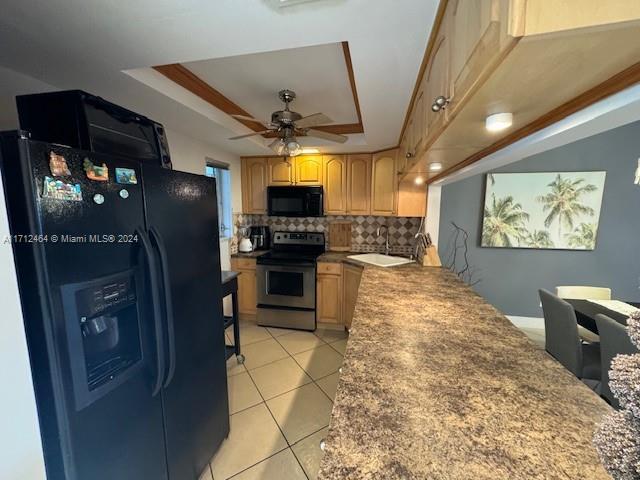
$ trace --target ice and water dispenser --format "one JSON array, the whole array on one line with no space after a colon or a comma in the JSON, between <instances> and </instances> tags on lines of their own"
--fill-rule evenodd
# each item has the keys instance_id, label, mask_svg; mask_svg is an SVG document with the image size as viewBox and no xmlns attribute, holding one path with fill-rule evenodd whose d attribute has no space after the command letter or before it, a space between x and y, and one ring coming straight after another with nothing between
<instances>
[{"instance_id":1,"label":"ice and water dispenser","mask_svg":"<svg viewBox=\"0 0 640 480\"><path fill-rule=\"evenodd\" d=\"M139 303L136 288L136 277L134 269L121 273L85 282L66 285L61 288L63 305L65 316L65 326L76 408L80 410L102 397L136 373L142 366L143 354Z\"/></svg>"}]
</instances>

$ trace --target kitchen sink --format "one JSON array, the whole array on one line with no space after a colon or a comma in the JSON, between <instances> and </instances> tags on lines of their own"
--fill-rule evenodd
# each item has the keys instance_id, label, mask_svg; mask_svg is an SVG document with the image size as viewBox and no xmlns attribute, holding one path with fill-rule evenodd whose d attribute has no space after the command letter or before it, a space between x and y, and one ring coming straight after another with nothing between
<instances>
[{"instance_id":1,"label":"kitchen sink","mask_svg":"<svg viewBox=\"0 0 640 480\"><path fill-rule=\"evenodd\" d=\"M347 258L370 264L381 267L392 267L406 264L414 262L406 258L374 253L369 254L365 254L351 255L347 257Z\"/></svg>"}]
</instances>

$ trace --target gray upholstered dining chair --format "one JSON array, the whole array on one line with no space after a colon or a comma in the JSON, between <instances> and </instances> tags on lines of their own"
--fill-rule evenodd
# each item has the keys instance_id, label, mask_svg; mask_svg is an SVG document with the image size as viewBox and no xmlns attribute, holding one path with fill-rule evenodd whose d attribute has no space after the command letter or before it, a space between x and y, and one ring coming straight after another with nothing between
<instances>
[{"instance_id":1,"label":"gray upholstered dining chair","mask_svg":"<svg viewBox=\"0 0 640 480\"><path fill-rule=\"evenodd\" d=\"M625 326L607 316L599 313L595 318L600 337L601 353L601 368L602 374L600 394L615 408L619 409L619 404L613 395L609 387L609 377L608 373L611 367L611 363L614 357L618 354L627 354L638 353L638 349L633 345L629 337Z\"/></svg>"},{"instance_id":2,"label":"gray upholstered dining chair","mask_svg":"<svg viewBox=\"0 0 640 480\"><path fill-rule=\"evenodd\" d=\"M550 354L577 377L594 390L598 389L601 376L600 353L599 344L589 344L581 342L578 331L578 326L574 309L571 305L549 291L541 289L539 293L544 315L545 329L545 349Z\"/></svg>"}]
</instances>

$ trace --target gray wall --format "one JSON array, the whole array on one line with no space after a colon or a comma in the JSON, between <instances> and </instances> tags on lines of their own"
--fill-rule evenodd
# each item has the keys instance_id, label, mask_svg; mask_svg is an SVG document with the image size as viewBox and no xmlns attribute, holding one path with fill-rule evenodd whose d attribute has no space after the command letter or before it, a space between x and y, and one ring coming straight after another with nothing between
<instances>
[{"instance_id":1,"label":"gray wall","mask_svg":"<svg viewBox=\"0 0 640 480\"><path fill-rule=\"evenodd\" d=\"M451 250L449 243L453 230L452 221L469 232L469 263L478 270L475 277L482 280L473 288L491 303L508 315L542 317L537 292L539 288L554 289L556 285L581 285L606 286L611 287L615 298L640 301L640 187L633 184L634 174L640 154L640 121L562 147L527 158L494 171L497 172L538 172L607 170L596 248L594 251L564 251L488 248L479 248L486 174L479 175L442 187L439 244L440 254L444 262Z\"/></svg>"}]
</instances>

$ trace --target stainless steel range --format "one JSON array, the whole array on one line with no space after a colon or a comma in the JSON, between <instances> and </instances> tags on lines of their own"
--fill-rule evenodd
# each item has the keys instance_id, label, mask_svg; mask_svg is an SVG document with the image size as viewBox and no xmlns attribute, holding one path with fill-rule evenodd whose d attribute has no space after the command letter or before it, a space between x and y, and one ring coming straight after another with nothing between
<instances>
[{"instance_id":1,"label":"stainless steel range","mask_svg":"<svg viewBox=\"0 0 640 480\"><path fill-rule=\"evenodd\" d=\"M313 331L316 327L316 260L325 250L325 239L323 233L292 232L276 231L273 235L272 250L257 258L256 266L257 308L257 324L264 326L308 330Z\"/></svg>"}]
</instances>

